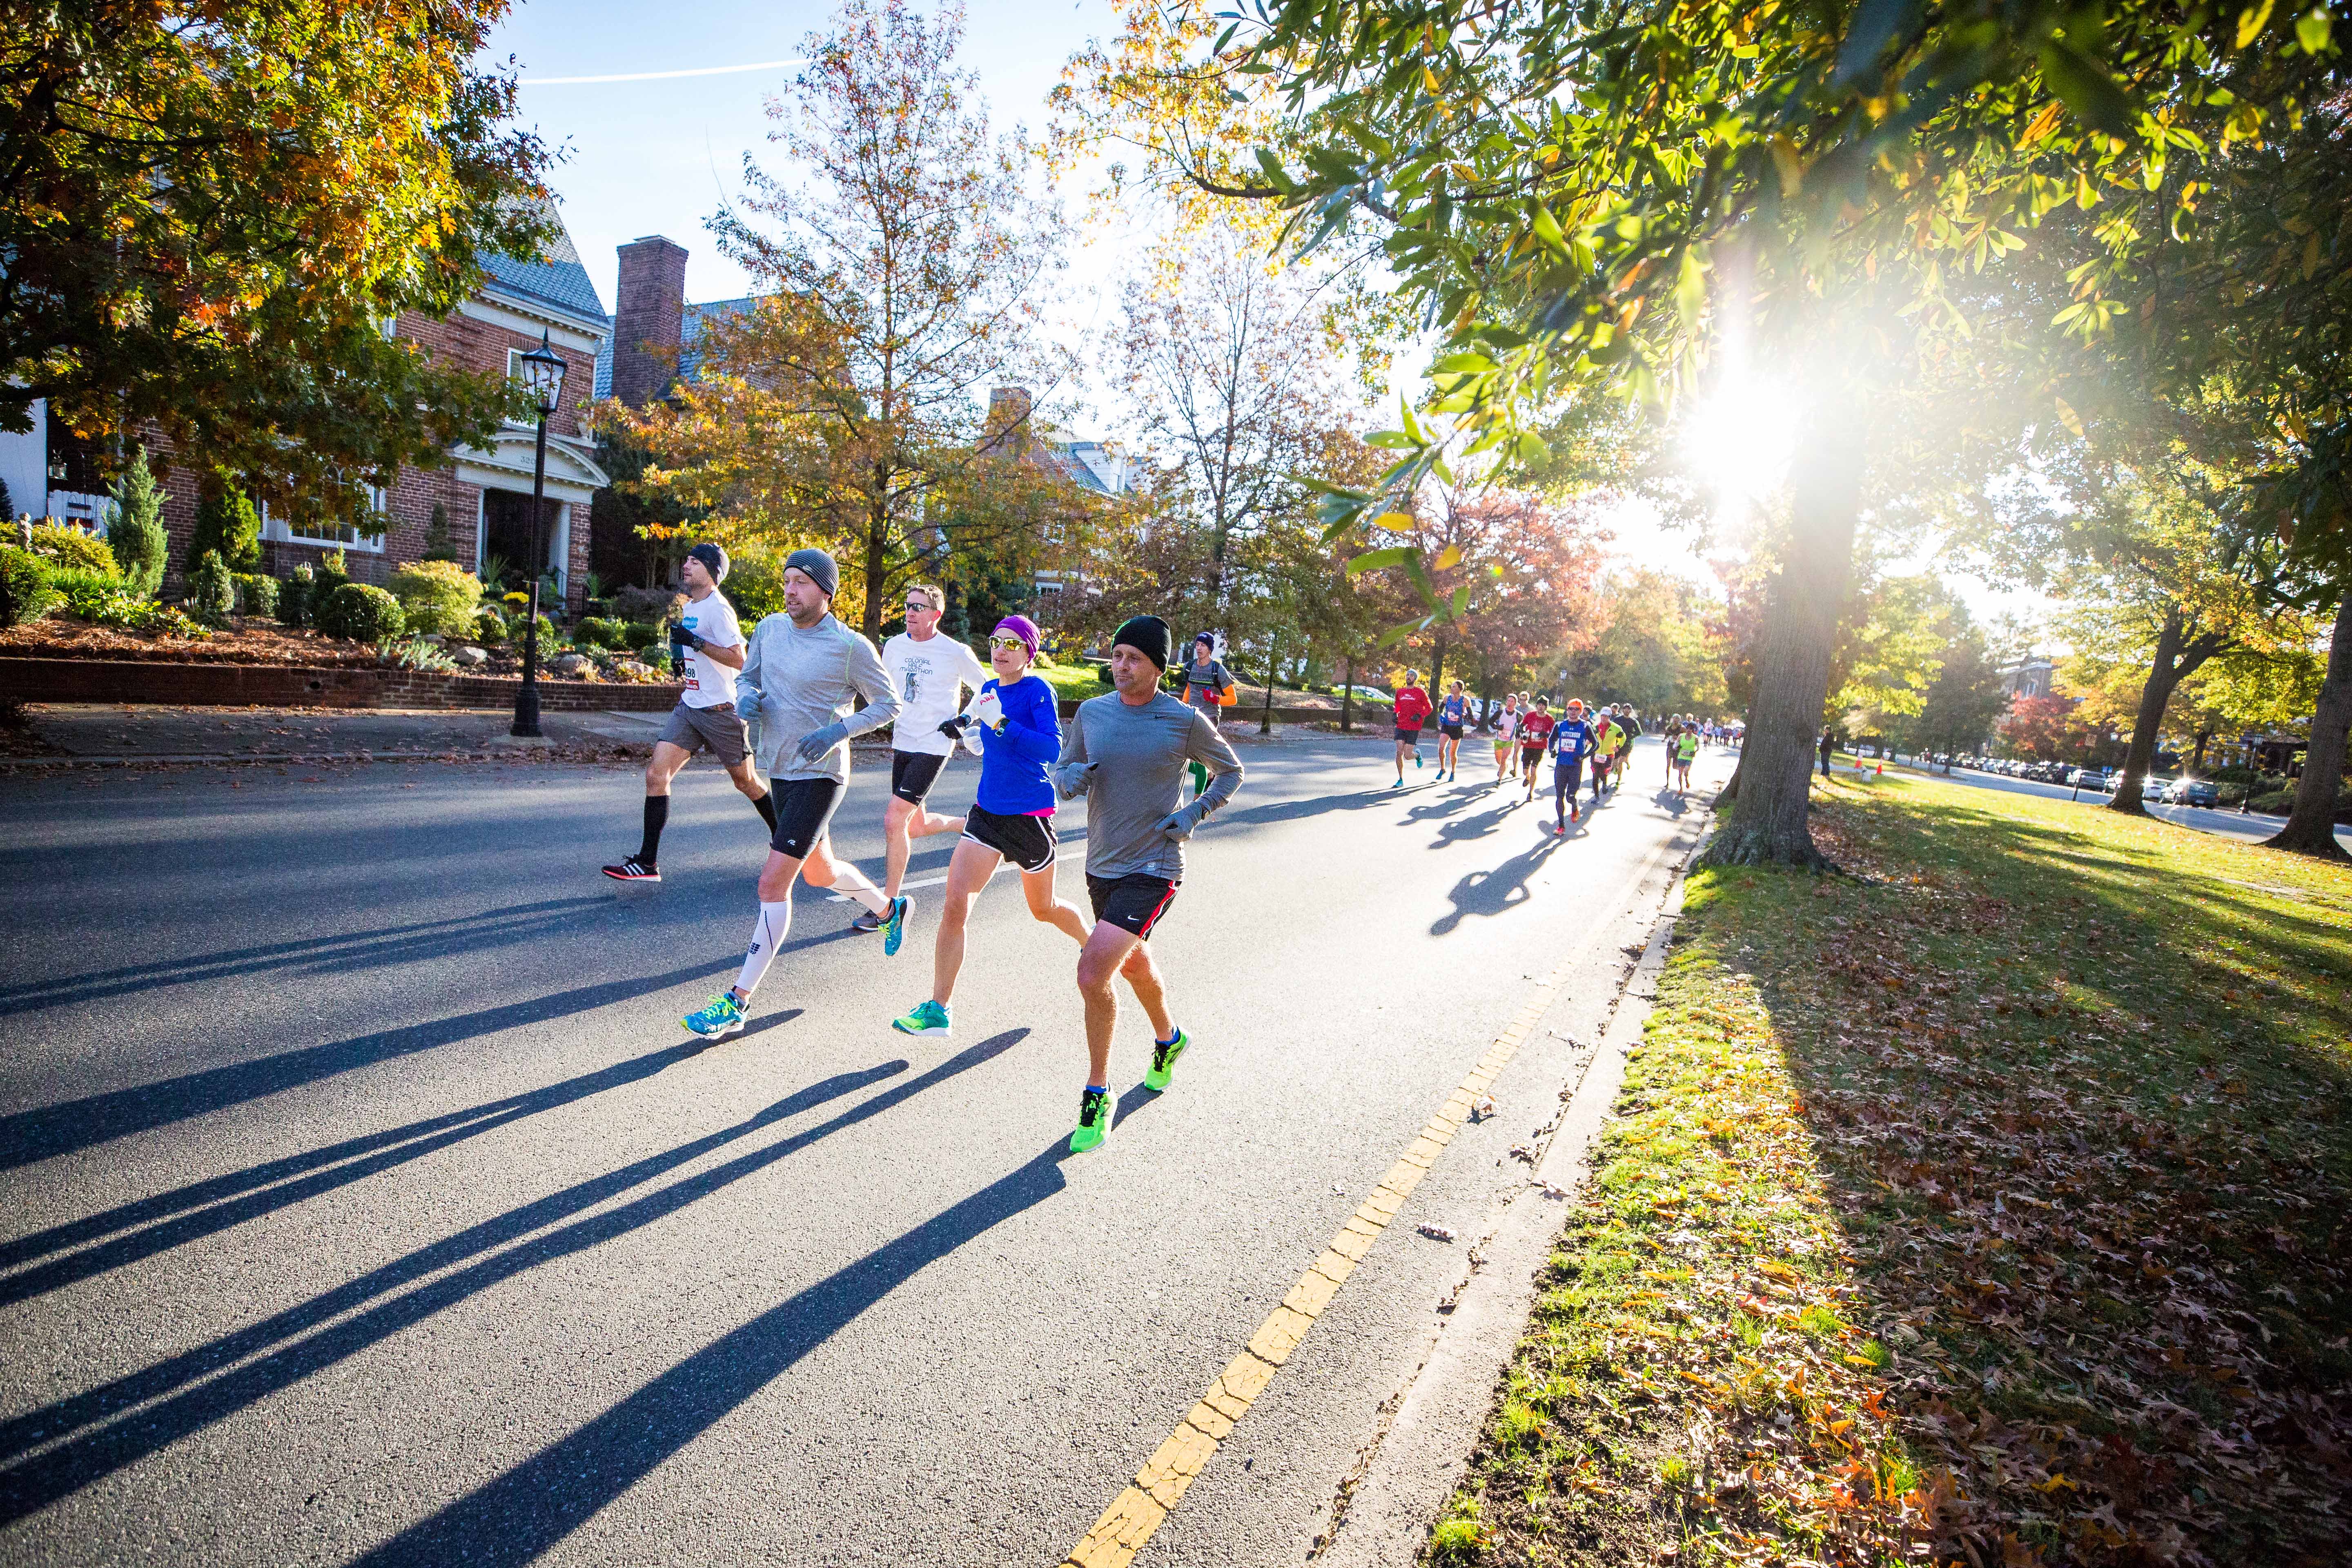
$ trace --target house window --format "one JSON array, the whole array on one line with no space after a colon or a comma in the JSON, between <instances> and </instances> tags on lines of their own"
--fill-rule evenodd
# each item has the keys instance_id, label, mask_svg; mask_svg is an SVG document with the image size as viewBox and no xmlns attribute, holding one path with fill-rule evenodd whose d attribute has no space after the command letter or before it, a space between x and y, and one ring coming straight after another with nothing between
<instances>
[{"instance_id":1,"label":"house window","mask_svg":"<svg viewBox=\"0 0 2352 1568\"><path fill-rule=\"evenodd\" d=\"M373 531L363 531L361 526L346 520L311 516L297 519L280 516L265 502L260 507L263 538L286 542L380 552L384 549L387 491L378 487L367 487L367 512L373 523Z\"/></svg>"}]
</instances>

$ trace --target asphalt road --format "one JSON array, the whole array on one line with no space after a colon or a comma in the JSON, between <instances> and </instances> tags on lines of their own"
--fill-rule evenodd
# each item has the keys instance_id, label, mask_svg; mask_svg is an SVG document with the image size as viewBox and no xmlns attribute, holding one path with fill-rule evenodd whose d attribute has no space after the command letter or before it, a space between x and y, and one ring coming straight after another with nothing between
<instances>
[{"instance_id":1,"label":"asphalt road","mask_svg":"<svg viewBox=\"0 0 2352 1568\"><path fill-rule=\"evenodd\" d=\"M1633 784L1565 842L1538 834L1538 810L1470 783L1389 791L1384 742L1328 740L1247 747L1240 798L1196 839L1192 869L1155 943L1194 1047L1165 1096L1139 1090L1150 1032L1129 1003L1113 1064L1123 1118L1103 1151L1065 1155L1085 1062L1071 943L1029 918L1008 879L982 899L950 1039L900 1037L887 1020L927 994L933 908L923 900L899 957L845 930L849 909L806 893L747 1035L702 1049L675 1022L730 977L752 919L759 822L713 770L682 779L656 889L619 889L593 870L635 845L638 788L620 768L427 764L45 773L0 778L0 867L9 889L0 978L0 1563L1055 1563L1095 1521L1528 1000L1532 980L1581 952L1559 998L1493 1087L1503 1114L1465 1127L1139 1560L1150 1564L1296 1563L1331 1519L1333 1494L1428 1349L1465 1251L1413 1234L1422 1222L1465 1231L1527 1185L1508 1150L1550 1119L1607 1011L1697 809L1657 790L1655 744L1633 759ZM881 779L863 771L835 824L838 845L878 868ZM1064 814L1065 893L1078 900L1083 815ZM960 761L937 798L968 802L977 770ZM919 845L914 878L938 874L948 843Z\"/></svg>"},{"instance_id":2,"label":"asphalt road","mask_svg":"<svg viewBox=\"0 0 2352 1568\"><path fill-rule=\"evenodd\" d=\"M2284 826L2285 817L2210 808L2148 803L2149 815L2177 825L2255 843L2272 837ZM2088 806L2103 806L2112 799L2111 795L1955 767L1948 776L1940 768L1932 770L1932 776L1945 782L2074 802ZM2352 827L2338 828L2337 840L2352 850Z\"/></svg>"}]
</instances>

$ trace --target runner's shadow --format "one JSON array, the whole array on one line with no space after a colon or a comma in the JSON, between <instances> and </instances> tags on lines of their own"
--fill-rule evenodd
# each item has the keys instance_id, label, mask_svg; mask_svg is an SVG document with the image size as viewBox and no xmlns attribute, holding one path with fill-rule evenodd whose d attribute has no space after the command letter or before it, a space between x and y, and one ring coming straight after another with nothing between
<instances>
[{"instance_id":1,"label":"runner's shadow","mask_svg":"<svg viewBox=\"0 0 2352 1568\"><path fill-rule=\"evenodd\" d=\"M1126 1122L1129 1118L1160 1100L1164 1091L1153 1091L1139 1079L1118 1100L1110 1130L1115 1131Z\"/></svg>"},{"instance_id":2,"label":"runner's shadow","mask_svg":"<svg viewBox=\"0 0 2352 1568\"><path fill-rule=\"evenodd\" d=\"M1653 804L1671 816L1678 818L1684 815L1688 808L1687 795L1684 793L1662 787L1653 798Z\"/></svg>"},{"instance_id":3,"label":"runner's shadow","mask_svg":"<svg viewBox=\"0 0 2352 1568\"><path fill-rule=\"evenodd\" d=\"M1067 1154L1059 1141L1020 1168L710 1343L562 1439L356 1560L352 1568L405 1568L410 1563L465 1561L505 1568L537 1559L923 1268L1056 1194L1067 1184L1059 1166Z\"/></svg>"},{"instance_id":4,"label":"runner's shadow","mask_svg":"<svg viewBox=\"0 0 2352 1568\"><path fill-rule=\"evenodd\" d=\"M1521 802L1515 795L1476 815L1442 823L1435 837L1426 847L1435 850L1492 836Z\"/></svg>"},{"instance_id":5,"label":"runner's shadow","mask_svg":"<svg viewBox=\"0 0 2352 1568\"><path fill-rule=\"evenodd\" d=\"M903 1059L834 1077L798 1091L744 1121L565 1189L422 1248L306 1302L144 1370L0 1423L0 1458L16 1461L0 1468L0 1525L9 1524L478 1295L648 1226L1004 1052L1030 1032L1023 1027L991 1037L913 1079L859 1101L824 1122L608 1208L597 1206L793 1115L908 1070ZM459 1552L420 1551L404 1561L450 1562ZM69 1432L71 1439L20 1459Z\"/></svg>"},{"instance_id":6,"label":"runner's shadow","mask_svg":"<svg viewBox=\"0 0 2352 1568\"><path fill-rule=\"evenodd\" d=\"M697 1038L551 1086L257 1165L0 1244L0 1268L12 1268L79 1247L86 1248L0 1279L0 1305L13 1304L193 1242L399 1166L500 1127L649 1078L710 1047L712 1043ZM801 1016L797 1008L758 1019L734 1038L740 1040Z\"/></svg>"},{"instance_id":7,"label":"runner's shadow","mask_svg":"<svg viewBox=\"0 0 2352 1568\"><path fill-rule=\"evenodd\" d=\"M1460 879L1447 896L1454 908L1432 925L1431 934L1440 936L1451 933L1469 916L1493 917L1528 901L1530 896L1528 880L1561 840L1548 833L1538 843L1492 869L1472 872Z\"/></svg>"}]
</instances>

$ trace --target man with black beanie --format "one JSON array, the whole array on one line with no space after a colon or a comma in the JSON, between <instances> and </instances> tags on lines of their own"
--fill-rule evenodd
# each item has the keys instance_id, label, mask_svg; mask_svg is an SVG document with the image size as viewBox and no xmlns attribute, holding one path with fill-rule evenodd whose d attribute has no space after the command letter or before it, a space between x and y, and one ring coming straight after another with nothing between
<instances>
[{"instance_id":1,"label":"man with black beanie","mask_svg":"<svg viewBox=\"0 0 2352 1568\"><path fill-rule=\"evenodd\" d=\"M1072 1152L1097 1148L1116 1118L1116 1101L1108 1088L1108 1058L1118 1009L1113 983L1124 975L1154 1026L1154 1052L1144 1087L1161 1092L1191 1039L1172 1020L1149 942L1183 877L1183 843L1208 816L1232 797L1242 778L1240 761L1211 719L1160 688L1172 651L1170 629L1158 616L1129 619L1114 636L1109 669L1114 691L1081 703L1066 734L1054 780L1061 798L1088 797L1087 880L1096 922L1078 960L1077 982L1085 1005L1089 1060ZM1189 805L1180 805L1184 771L1193 762L1206 767L1212 782Z\"/></svg>"},{"instance_id":2,"label":"man with black beanie","mask_svg":"<svg viewBox=\"0 0 2352 1568\"><path fill-rule=\"evenodd\" d=\"M751 801L772 835L776 822L768 787L752 765L746 722L736 708L736 683L746 658L745 641L732 606L717 590L730 569L726 552L715 542L695 544L679 569L688 601L679 621L669 628L670 643L685 683L680 698L656 743L646 773L643 837L638 853L602 868L605 876L625 882L659 882L657 850L667 816L672 781L695 752L709 748L726 769L736 788Z\"/></svg>"}]
</instances>

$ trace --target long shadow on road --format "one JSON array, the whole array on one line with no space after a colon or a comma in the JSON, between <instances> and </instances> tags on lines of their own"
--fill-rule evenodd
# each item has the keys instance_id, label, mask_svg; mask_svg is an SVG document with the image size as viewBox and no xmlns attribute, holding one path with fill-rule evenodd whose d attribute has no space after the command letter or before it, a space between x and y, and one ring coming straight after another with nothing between
<instances>
[{"instance_id":1,"label":"long shadow on road","mask_svg":"<svg viewBox=\"0 0 2352 1568\"><path fill-rule=\"evenodd\" d=\"M1449 935L1469 916L1494 917L1530 900L1528 883L1534 873L1561 841L1547 834L1538 843L1489 869L1473 871L1462 878L1447 894L1453 909L1431 926L1432 935Z\"/></svg>"},{"instance_id":2,"label":"long shadow on road","mask_svg":"<svg viewBox=\"0 0 2352 1568\"><path fill-rule=\"evenodd\" d=\"M15 1303L161 1253L330 1192L520 1120L645 1079L709 1047L698 1038L537 1089L249 1167L0 1244L0 1268L22 1268L0 1279L0 1306ZM801 1009L791 1009L750 1025L737 1041L799 1017ZM86 1248L37 1268L21 1267L77 1247Z\"/></svg>"},{"instance_id":3,"label":"long shadow on road","mask_svg":"<svg viewBox=\"0 0 2352 1568\"><path fill-rule=\"evenodd\" d=\"M356 1560L352 1568L402 1568L420 1563L528 1563L552 1548L586 1521L928 1265L1064 1190L1059 1142L1022 1166L928 1221L706 1346L573 1433Z\"/></svg>"},{"instance_id":4,"label":"long shadow on road","mask_svg":"<svg viewBox=\"0 0 2352 1568\"><path fill-rule=\"evenodd\" d=\"M799 1112L907 1070L903 1059L840 1075L803 1089L744 1121L468 1228L293 1308L126 1377L0 1424L0 1525L14 1522L238 1411L243 1410L419 1322L545 1263L577 1254L657 1222L814 1143L995 1058L1027 1036L1026 1028L999 1033L913 1079L864 1100L827 1121L625 1204L540 1235L541 1227L580 1213ZM386 1300L399 1288L478 1257L480 1260ZM100 1426L44 1450L41 1445L100 1422ZM209 1373L257 1355L207 1383ZM307 1340L295 1337L341 1317ZM408 1561L444 1560L425 1552Z\"/></svg>"}]
</instances>

